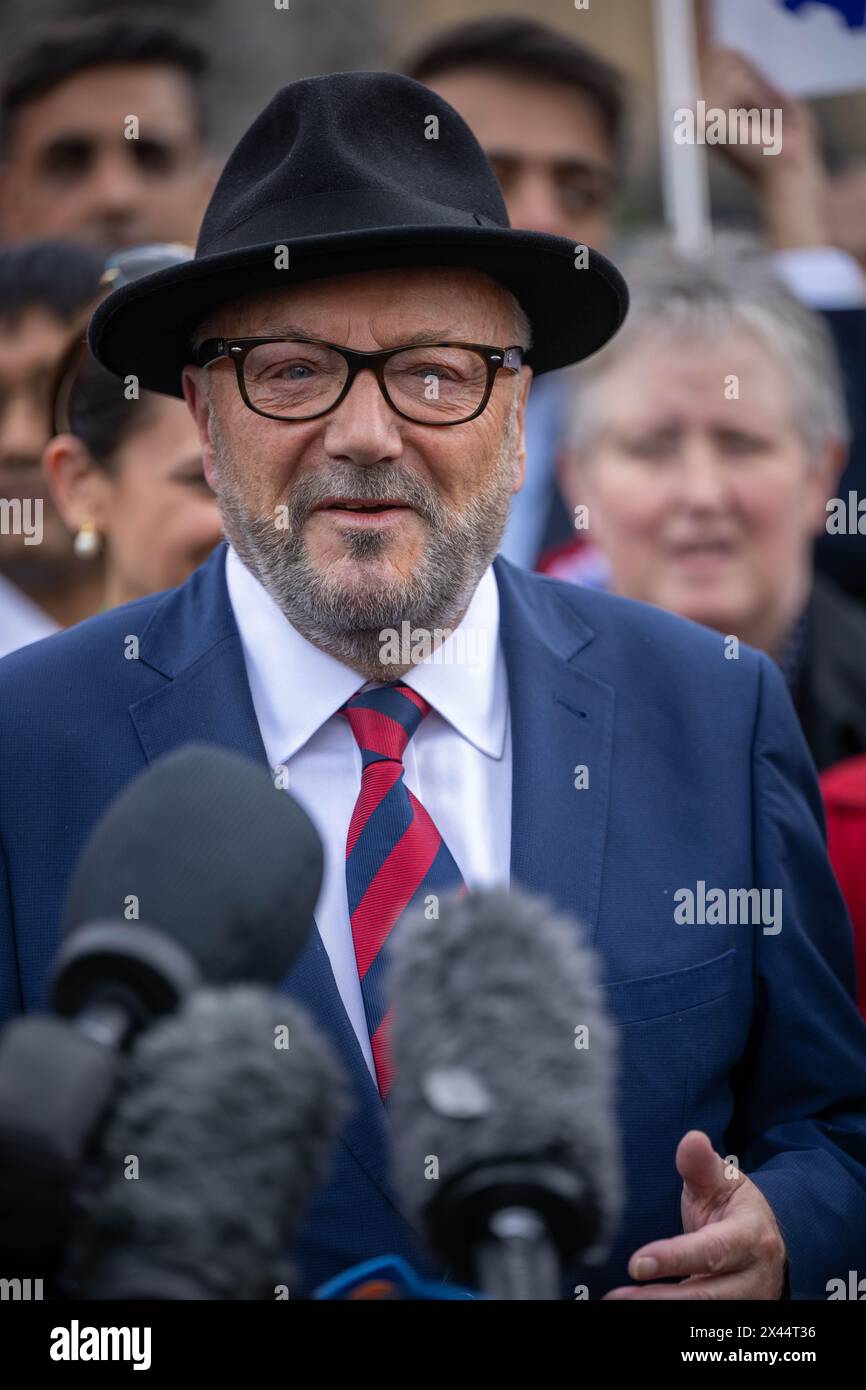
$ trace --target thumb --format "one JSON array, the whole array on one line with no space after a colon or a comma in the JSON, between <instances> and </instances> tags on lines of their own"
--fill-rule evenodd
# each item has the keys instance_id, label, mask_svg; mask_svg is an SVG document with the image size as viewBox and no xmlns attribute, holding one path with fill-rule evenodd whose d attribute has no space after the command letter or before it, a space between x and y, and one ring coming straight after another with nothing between
<instances>
[{"instance_id":1,"label":"thumb","mask_svg":"<svg viewBox=\"0 0 866 1390\"><path fill-rule=\"evenodd\" d=\"M725 1161L716 1153L708 1136L700 1130L691 1130L681 1139L677 1148L675 1161L677 1169L683 1180L687 1195L696 1202L709 1202L721 1195L730 1196L730 1184L725 1180Z\"/></svg>"}]
</instances>

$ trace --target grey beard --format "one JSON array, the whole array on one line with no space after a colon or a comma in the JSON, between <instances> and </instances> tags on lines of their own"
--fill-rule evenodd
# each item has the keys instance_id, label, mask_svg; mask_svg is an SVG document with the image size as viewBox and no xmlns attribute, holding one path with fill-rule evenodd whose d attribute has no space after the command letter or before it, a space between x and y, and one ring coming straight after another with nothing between
<instances>
[{"instance_id":1,"label":"grey beard","mask_svg":"<svg viewBox=\"0 0 866 1390\"><path fill-rule=\"evenodd\" d=\"M435 489L424 484L413 472L396 464L324 467L297 479L278 527L276 518L251 515L243 499L242 472L226 450L217 428L214 439L220 486L218 498L226 535L244 564L255 575L293 627L315 645L369 680L386 682L401 677L410 666L383 660L383 633L408 623L413 633L431 634L437 630L452 630L462 618L479 581L498 550L506 522L517 462L517 398L507 420L496 469L488 485L458 517L446 509ZM303 535L303 525L317 504L332 495L374 500L382 496L398 497L412 506L429 528L426 549L412 576L353 590L313 568ZM389 534L362 530L346 533L348 557L362 562L387 552Z\"/></svg>"}]
</instances>

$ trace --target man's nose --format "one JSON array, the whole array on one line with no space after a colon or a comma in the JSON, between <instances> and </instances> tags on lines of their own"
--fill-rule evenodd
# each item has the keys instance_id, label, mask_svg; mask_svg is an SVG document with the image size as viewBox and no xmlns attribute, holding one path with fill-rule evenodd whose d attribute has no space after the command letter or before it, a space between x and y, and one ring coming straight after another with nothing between
<instances>
[{"instance_id":1,"label":"man's nose","mask_svg":"<svg viewBox=\"0 0 866 1390\"><path fill-rule=\"evenodd\" d=\"M564 218L553 177L546 170L534 168L523 168L508 189L507 207L512 228L525 229L557 235L569 234L563 230Z\"/></svg>"},{"instance_id":2,"label":"man's nose","mask_svg":"<svg viewBox=\"0 0 866 1390\"><path fill-rule=\"evenodd\" d=\"M0 413L0 457L11 466L11 461L38 461L51 433L47 407L44 415L32 404L22 397L13 397Z\"/></svg>"},{"instance_id":3,"label":"man's nose","mask_svg":"<svg viewBox=\"0 0 866 1390\"><path fill-rule=\"evenodd\" d=\"M358 464L376 463L384 459L396 459L402 454L403 444L398 417L386 401L373 372L363 369L356 377L347 395L337 408L327 417L324 438L325 449L331 458L346 460Z\"/></svg>"},{"instance_id":4,"label":"man's nose","mask_svg":"<svg viewBox=\"0 0 866 1390\"><path fill-rule=\"evenodd\" d=\"M145 182L135 162L133 149L114 150L101 152L96 162L89 181L91 195L101 213L115 215L126 213L131 209L139 206L144 196ZM132 141L124 143L131 145Z\"/></svg>"}]
</instances>

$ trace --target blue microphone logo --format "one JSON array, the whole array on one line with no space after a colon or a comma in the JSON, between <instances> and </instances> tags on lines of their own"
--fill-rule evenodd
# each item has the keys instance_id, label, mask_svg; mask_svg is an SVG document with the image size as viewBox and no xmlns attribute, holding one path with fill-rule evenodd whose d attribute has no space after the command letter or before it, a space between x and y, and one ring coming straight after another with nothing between
<instances>
[{"instance_id":1,"label":"blue microphone logo","mask_svg":"<svg viewBox=\"0 0 866 1390\"><path fill-rule=\"evenodd\" d=\"M849 29L863 29L866 25L866 0L781 0L784 6L790 13L796 13L806 4L812 3L823 4L836 11L844 18L846 24Z\"/></svg>"}]
</instances>

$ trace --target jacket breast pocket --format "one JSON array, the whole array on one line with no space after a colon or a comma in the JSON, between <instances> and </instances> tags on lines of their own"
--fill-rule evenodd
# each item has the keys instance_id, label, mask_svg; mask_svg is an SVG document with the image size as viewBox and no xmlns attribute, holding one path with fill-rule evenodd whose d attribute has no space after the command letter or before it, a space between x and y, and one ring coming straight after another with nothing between
<instances>
[{"instance_id":1,"label":"jacket breast pocket","mask_svg":"<svg viewBox=\"0 0 866 1390\"><path fill-rule=\"evenodd\" d=\"M678 1015L723 997L733 988L737 950L733 948L718 957L683 969L650 976L612 982L605 985L608 1009L616 1023L627 1025Z\"/></svg>"},{"instance_id":2,"label":"jacket breast pocket","mask_svg":"<svg viewBox=\"0 0 866 1390\"><path fill-rule=\"evenodd\" d=\"M734 1050L733 1035L738 1031L733 1005L737 948L702 963L661 974L607 983L606 987L608 1012L617 1032L618 1107L627 1199L623 1230L628 1230L631 1250L646 1241L681 1232L680 1197L682 1184L675 1167L675 1150L682 1135L704 1117L723 1112L729 1092L728 1075Z\"/></svg>"}]
</instances>

